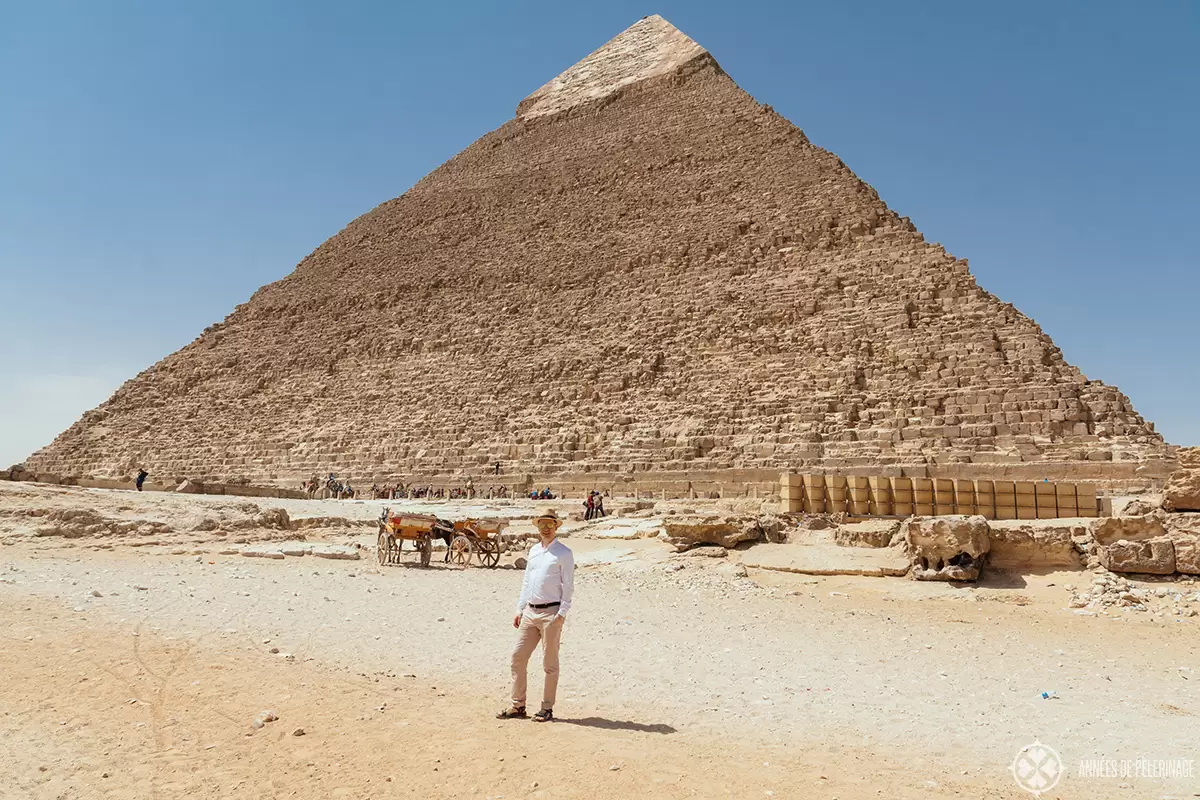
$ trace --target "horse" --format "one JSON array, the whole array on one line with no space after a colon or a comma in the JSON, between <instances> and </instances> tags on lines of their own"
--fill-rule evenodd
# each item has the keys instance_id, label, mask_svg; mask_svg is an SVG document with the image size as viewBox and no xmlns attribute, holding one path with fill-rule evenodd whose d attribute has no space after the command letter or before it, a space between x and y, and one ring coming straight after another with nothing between
<instances>
[{"instance_id":1,"label":"horse","mask_svg":"<svg viewBox=\"0 0 1200 800\"><path fill-rule=\"evenodd\" d=\"M431 545L433 540L440 540L444 542L445 548L444 563L449 563L451 554L450 545L452 540L456 534L453 522L439 518L437 520L430 532ZM384 507L379 520L381 528L385 526L389 517L389 507Z\"/></svg>"}]
</instances>

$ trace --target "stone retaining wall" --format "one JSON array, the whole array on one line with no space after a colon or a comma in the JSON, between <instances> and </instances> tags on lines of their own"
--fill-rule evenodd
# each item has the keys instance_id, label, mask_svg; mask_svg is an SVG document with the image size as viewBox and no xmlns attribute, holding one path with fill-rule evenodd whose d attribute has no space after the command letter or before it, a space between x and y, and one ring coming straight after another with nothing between
<instances>
[{"instance_id":1,"label":"stone retaining wall","mask_svg":"<svg viewBox=\"0 0 1200 800\"><path fill-rule=\"evenodd\" d=\"M1100 496L1097 482L1081 483L1061 481L1023 481L952 478L812 475L782 473L780 480L781 510L785 513L844 513L854 516L914 516L980 515L987 519L1022 520L1066 518L1096 518L1112 510Z\"/></svg>"}]
</instances>

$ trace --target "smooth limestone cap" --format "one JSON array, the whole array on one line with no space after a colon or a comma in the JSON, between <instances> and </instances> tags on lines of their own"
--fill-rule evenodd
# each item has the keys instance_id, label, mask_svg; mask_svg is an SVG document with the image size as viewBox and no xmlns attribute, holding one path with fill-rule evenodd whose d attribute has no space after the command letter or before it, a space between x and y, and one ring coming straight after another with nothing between
<instances>
[{"instance_id":1,"label":"smooth limestone cap","mask_svg":"<svg viewBox=\"0 0 1200 800\"><path fill-rule=\"evenodd\" d=\"M643 18L521 101L517 108L517 117L530 118L552 114L607 96L630 84L668 73L707 54L706 50L658 14Z\"/></svg>"}]
</instances>

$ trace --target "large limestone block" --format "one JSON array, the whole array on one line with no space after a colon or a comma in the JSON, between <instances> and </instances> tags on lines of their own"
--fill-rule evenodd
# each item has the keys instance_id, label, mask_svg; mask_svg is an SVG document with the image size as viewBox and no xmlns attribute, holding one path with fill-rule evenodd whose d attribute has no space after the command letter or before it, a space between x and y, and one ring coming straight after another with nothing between
<instances>
[{"instance_id":1,"label":"large limestone block","mask_svg":"<svg viewBox=\"0 0 1200 800\"><path fill-rule=\"evenodd\" d=\"M971 516L950 515L932 518L918 518L909 521L905 535L906 546L912 563L911 576L917 580L972 581L978 578L990 548L989 529L985 518L977 515Z\"/></svg>"},{"instance_id":2,"label":"large limestone block","mask_svg":"<svg viewBox=\"0 0 1200 800\"><path fill-rule=\"evenodd\" d=\"M840 525L835 532L834 539L838 545L846 547L860 547L881 548L890 546L900 529L900 522L895 520L870 520L861 522Z\"/></svg>"},{"instance_id":3,"label":"large limestone block","mask_svg":"<svg viewBox=\"0 0 1200 800\"><path fill-rule=\"evenodd\" d=\"M1164 489L1163 508L1168 511L1200 511L1200 469L1181 469L1171 475Z\"/></svg>"},{"instance_id":4,"label":"large limestone block","mask_svg":"<svg viewBox=\"0 0 1200 800\"><path fill-rule=\"evenodd\" d=\"M1010 568L1066 567L1079 569L1081 562L1073 537L1084 534L1087 530L1081 525L1056 525L1049 521L1042 523L1009 524L1005 523L992 523L990 527L990 548L987 562L995 567Z\"/></svg>"},{"instance_id":5,"label":"large limestone block","mask_svg":"<svg viewBox=\"0 0 1200 800\"><path fill-rule=\"evenodd\" d=\"M1172 537L1175 560L1175 570L1181 573L1195 575L1200 575L1200 535L1178 534Z\"/></svg>"},{"instance_id":6,"label":"large limestone block","mask_svg":"<svg viewBox=\"0 0 1200 800\"><path fill-rule=\"evenodd\" d=\"M1114 517L1100 518L1091 523L1092 536L1099 545L1107 545L1123 540L1131 542L1138 542L1161 537L1166 534L1162 516L1155 514L1132 517Z\"/></svg>"},{"instance_id":7,"label":"large limestone block","mask_svg":"<svg viewBox=\"0 0 1200 800\"><path fill-rule=\"evenodd\" d=\"M1185 574L1200 575L1200 513L1176 513L1167 516L1166 523L1168 534L1174 543L1176 571Z\"/></svg>"},{"instance_id":8,"label":"large limestone block","mask_svg":"<svg viewBox=\"0 0 1200 800\"><path fill-rule=\"evenodd\" d=\"M671 519L663 523L663 532L660 536L679 553L699 544L710 544L731 548L744 541L756 541L762 537L762 531L756 518L738 517L693 516Z\"/></svg>"},{"instance_id":9,"label":"large limestone block","mask_svg":"<svg viewBox=\"0 0 1200 800\"><path fill-rule=\"evenodd\" d=\"M1157 574L1173 574L1176 568L1174 545L1170 538L1162 538L1133 542L1123 540L1099 547L1098 554L1102 566L1114 572Z\"/></svg>"},{"instance_id":10,"label":"large limestone block","mask_svg":"<svg viewBox=\"0 0 1200 800\"><path fill-rule=\"evenodd\" d=\"M175 489L175 491L180 493L199 494L203 493L203 487L185 478Z\"/></svg>"}]
</instances>

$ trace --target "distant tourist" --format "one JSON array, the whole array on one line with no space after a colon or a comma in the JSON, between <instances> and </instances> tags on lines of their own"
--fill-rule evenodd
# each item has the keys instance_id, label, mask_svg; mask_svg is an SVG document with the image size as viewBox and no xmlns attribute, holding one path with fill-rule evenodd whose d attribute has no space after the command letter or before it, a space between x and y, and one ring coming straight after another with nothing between
<instances>
[{"instance_id":1,"label":"distant tourist","mask_svg":"<svg viewBox=\"0 0 1200 800\"><path fill-rule=\"evenodd\" d=\"M512 689L511 705L496 716L500 719L526 719L527 670L529 659L540 642L543 648L544 687L540 709L533 717L534 721L545 722L552 721L559 676L559 649L563 627L572 602L574 562L571 550L555 537L562 521L554 510L548 510L534 520L540 539L529 551L522 587L513 623L518 632L517 642L511 657Z\"/></svg>"},{"instance_id":2,"label":"distant tourist","mask_svg":"<svg viewBox=\"0 0 1200 800\"><path fill-rule=\"evenodd\" d=\"M584 502L585 512L584 519L589 521L593 518L595 511L595 492L589 492Z\"/></svg>"},{"instance_id":3,"label":"distant tourist","mask_svg":"<svg viewBox=\"0 0 1200 800\"><path fill-rule=\"evenodd\" d=\"M498 476L501 472L501 462L496 462L494 466L494 474Z\"/></svg>"},{"instance_id":4,"label":"distant tourist","mask_svg":"<svg viewBox=\"0 0 1200 800\"><path fill-rule=\"evenodd\" d=\"M603 497L599 491L595 492L594 511L593 518L602 518L606 516L603 503Z\"/></svg>"},{"instance_id":5,"label":"distant tourist","mask_svg":"<svg viewBox=\"0 0 1200 800\"><path fill-rule=\"evenodd\" d=\"M149 473L143 468L140 468L136 476L135 485L138 492L143 491L143 485Z\"/></svg>"}]
</instances>

